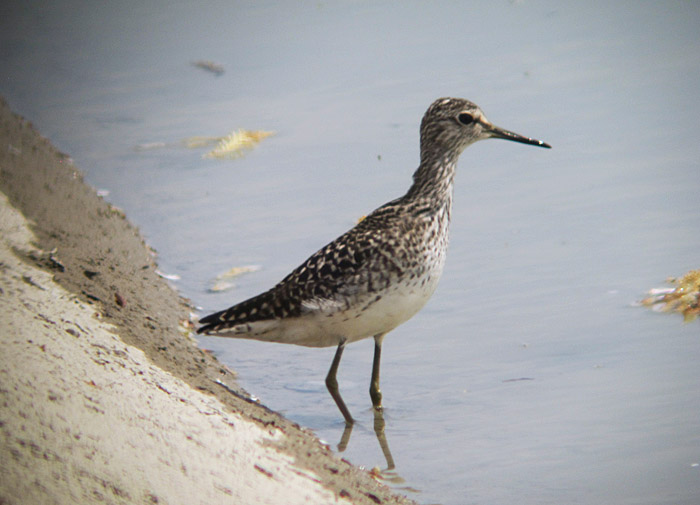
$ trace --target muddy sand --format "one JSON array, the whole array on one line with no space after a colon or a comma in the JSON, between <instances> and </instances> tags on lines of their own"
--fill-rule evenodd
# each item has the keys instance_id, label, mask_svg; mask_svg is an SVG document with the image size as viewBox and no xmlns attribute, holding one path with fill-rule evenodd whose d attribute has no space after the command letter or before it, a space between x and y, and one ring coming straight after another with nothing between
<instances>
[{"instance_id":1,"label":"muddy sand","mask_svg":"<svg viewBox=\"0 0 700 505\"><path fill-rule=\"evenodd\" d=\"M341 459L306 430L257 403L235 383L235 374L199 348L191 335L190 305L157 274L155 256L122 212L106 203L84 181L79 169L0 99L0 355L0 504L73 504L77 503L152 504L284 504L309 503L406 504L415 502L396 494L367 472Z\"/></svg>"}]
</instances>

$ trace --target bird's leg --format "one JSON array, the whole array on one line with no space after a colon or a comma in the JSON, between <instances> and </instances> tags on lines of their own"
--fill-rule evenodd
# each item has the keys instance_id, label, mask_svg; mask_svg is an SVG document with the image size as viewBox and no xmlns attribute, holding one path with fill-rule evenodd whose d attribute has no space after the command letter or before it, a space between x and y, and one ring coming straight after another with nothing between
<instances>
[{"instance_id":1,"label":"bird's leg","mask_svg":"<svg viewBox=\"0 0 700 505\"><path fill-rule=\"evenodd\" d=\"M326 378L326 384L327 388L337 405L345 419L347 425L352 425L354 421L340 394L336 377L337 371L342 355L346 343L346 339L342 338L338 346L334 358Z\"/></svg>"},{"instance_id":2,"label":"bird's leg","mask_svg":"<svg viewBox=\"0 0 700 505\"><path fill-rule=\"evenodd\" d=\"M377 410L382 410L382 395L379 387L380 373L381 347L385 333L374 335L375 344L373 364L370 388L370 394L374 408Z\"/></svg>"}]
</instances>

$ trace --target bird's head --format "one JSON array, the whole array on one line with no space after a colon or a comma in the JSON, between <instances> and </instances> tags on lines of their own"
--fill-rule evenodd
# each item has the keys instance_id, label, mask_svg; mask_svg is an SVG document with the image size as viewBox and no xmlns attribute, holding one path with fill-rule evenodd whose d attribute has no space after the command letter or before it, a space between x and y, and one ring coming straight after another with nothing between
<instances>
[{"instance_id":1,"label":"bird's head","mask_svg":"<svg viewBox=\"0 0 700 505\"><path fill-rule=\"evenodd\" d=\"M552 147L544 142L514 133L491 124L477 105L465 99L457 98L440 98L432 103L426 112L421 123L421 156L428 154L453 154L458 156L465 148L476 141L491 138L499 138L546 148ZM439 149L440 153L431 152Z\"/></svg>"}]
</instances>

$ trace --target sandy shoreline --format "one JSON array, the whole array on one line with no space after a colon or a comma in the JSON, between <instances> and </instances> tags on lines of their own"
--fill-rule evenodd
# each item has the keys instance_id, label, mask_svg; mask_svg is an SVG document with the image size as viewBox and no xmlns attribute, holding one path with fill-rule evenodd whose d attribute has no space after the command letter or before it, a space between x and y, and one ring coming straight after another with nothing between
<instances>
[{"instance_id":1,"label":"sandy shoreline","mask_svg":"<svg viewBox=\"0 0 700 505\"><path fill-rule=\"evenodd\" d=\"M198 348L188 333L189 305L156 274L156 262L140 235L121 213L99 198L67 156L58 152L25 121L0 100L0 314L3 324L0 361L1 437L0 503L251 503L414 503L392 492L368 473L340 459L308 432L253 401L236 384L234 374Z\"/></svg>"}]
</instances>

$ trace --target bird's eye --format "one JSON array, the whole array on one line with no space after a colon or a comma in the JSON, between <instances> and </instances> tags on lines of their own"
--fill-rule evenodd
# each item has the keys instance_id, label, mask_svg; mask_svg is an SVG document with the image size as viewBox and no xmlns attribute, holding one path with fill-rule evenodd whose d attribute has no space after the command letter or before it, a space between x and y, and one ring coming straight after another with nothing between
<instances>
[{"instance_id":1,"label":"bird's eye","mask_svg":"<svg viewBox=\"0 0 700 505\"><path fill-rule=\"evenodd\" d=\"M472 123L474 120L473 116L471 114L464 112L463 112L459 114L457 118L460 123L464 125L468 125Z\"/></svg>"}]
</instances>

